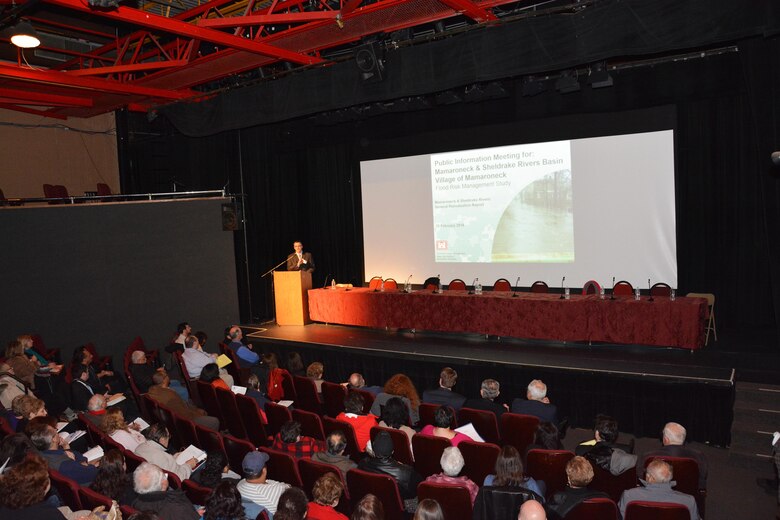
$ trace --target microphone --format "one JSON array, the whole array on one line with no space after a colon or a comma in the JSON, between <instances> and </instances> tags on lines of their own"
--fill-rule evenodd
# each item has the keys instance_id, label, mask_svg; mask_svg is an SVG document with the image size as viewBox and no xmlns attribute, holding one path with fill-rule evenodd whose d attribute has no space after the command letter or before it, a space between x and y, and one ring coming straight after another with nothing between
<instances>
[{"instance_id":1,"label":"microphone","mask_svg":"<svg viewBox=\"0 0 780 520\"><path fill-rule=\"evenodd\" d=\"M405 288L406 292L411 293L411 288L410 281L413 275L411 273L407 279L406 278L405 284Z\"/></svg>"},{"instance_id":2,"label":"microphone","mask_svg":"<svg viewBox=\"0 0 780 520\"><path fill-rule=\"evenodd\" d=\"M613 284L612 289L612 293L610 299L611 300L615 300L614 292L615 282L615 278L613 275L612 282Z\"/></svg>"},{"instance_id":3,"label":"microphone","mask_svg":"<svg viewBox=\"0 0 780 520\"><path fill-rule=\"evenodd\" d=\"M473 282L472 283L472 287L471 291L470 289L467 294L472 295L474 294L474 290L473 288L477 285L476 284L478 278L475 278Z\"/></svg>"},{"instance_id":4,"label":"microphone","mask_svg":"<svg viewBox=\"0 0 780 520\"><path fill-rule=\"evenodd\" d=\"M565 292L564 283L566 278L565 275L562 277L561 286L562 290L564 290ZM559 299L565 299L565 297L564 293L561 293L561 295Z\"/></svg>"},{"instance_id":5,"label":"microphone","mask_svg":"<svg viewBox=\"0 0 780 520\"><path fill-rule=\"evenodd\" d=\"M516 297L518 296L518 292L519 286L520 278L518 275L515 286L515 290L513 292L512 297Z\"/></svg>"},{"instance_id":6,"label":"microphone","mask_svg":"<svg viewBox=\"0 0 780 520\"><path fill-rule=\"evenodd\" d=\"M775 166L780 166L780 151L776 151L771 154L771 159Z\"/></svg>"},{"instance_id":7,"label":"microphone","mask_svg":"<svg viewBox=\"0 0 780 520\"><path fill-rule=\"evenodd\" d=\"M328 279L331 275L329 272L325 279L325 281L323 285L323 288L325 288L327 287Z\"/></svg>"},{"instance_id":8,"label":"microphone","mask_svg":"<svg viewBox=\"0 0 780 520\"><path fill-rule=\"evenodd\" d=\"M649 297L648 301L654 301L654 299L651 292L652 289L651 284L651 280L652 279L648 278L648 285L650 297Z\"/></svg>"}]
</instances>

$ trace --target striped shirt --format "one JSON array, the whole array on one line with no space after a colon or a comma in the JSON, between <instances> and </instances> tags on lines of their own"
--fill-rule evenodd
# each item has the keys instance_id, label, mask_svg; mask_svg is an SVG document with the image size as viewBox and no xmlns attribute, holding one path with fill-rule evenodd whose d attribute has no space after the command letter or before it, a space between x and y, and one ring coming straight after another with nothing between
<instances>
[{"instance_id":1,"label":"striped shirt","mask_svg":"<svg viewBox=\"0 0 780 520\"><path fill-rule=\"evenodd\" d=\"M267 479L265 483L251 483L243 479L237 484L237 488L244 500L249 500L266 508L270 513L275 514L280 496L291 486L289 484Z\"/></svg>"}]
</instances>

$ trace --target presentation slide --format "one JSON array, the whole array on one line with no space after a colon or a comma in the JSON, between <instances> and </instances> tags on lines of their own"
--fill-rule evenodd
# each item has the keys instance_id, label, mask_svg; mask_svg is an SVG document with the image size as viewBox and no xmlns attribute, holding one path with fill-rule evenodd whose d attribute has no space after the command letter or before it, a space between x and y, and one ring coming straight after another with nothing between
<instances>
[{"instance_id":1,"label":"presentation slide","mask_svg":"<svg viewBox=\"0 0 780 520\"><path fill-rule=\"evenodd\" d=\"M562 285L575 288L592 279L609 288L615 280L626 280L643 289L651 282L663 281L677 287L674 176L674 130L660 131L533 143L376 160L361 162L365 273L366 281L375 276L422 283L427 277L440 275L443 285L458 277L470 285L478 277L483 285L491 285L500 277L527 287L539 279L554 287Z\"/></svg>"}]
</instances>

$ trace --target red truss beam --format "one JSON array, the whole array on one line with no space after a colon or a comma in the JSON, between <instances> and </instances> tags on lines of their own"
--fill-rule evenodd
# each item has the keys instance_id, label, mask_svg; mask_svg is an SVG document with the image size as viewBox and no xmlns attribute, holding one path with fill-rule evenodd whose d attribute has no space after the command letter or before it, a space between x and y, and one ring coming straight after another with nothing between
<instances>
[{"instance_id":1,"label":"red truss beam","mask_svg":"<svg viewBox=\"0 0 780 520\"><path fill-rule=\"evenodd\" d=\"M339 11L321 11L317 12L287 13L261 15L254 15L223 18L199 19L197 25L203 27L233 27L254 25L269 24L303 23L322 20L333 20L340 16Z\"/></svg>"},{"instance_id":2,"label":"red truss beam","mask_svg":"<svg viewBox=\"0 0 780 520\"><path fill-rule=\"evenodd\" d=\"M467 16L480 23L498 19L495 14L480 6L479 6L468 0L439 0L444 4L450 7L454 10Z\"/></svg>"},{"instance_id":3,"label":"red truss beam","mask_svg":"<svg viewBox=\"0 0 780 520\"><path fill-rule=\"evenodd\" d=\"M90 107L94 104L92 99L82 97L43 93L25 90L21 90L5 88L0 87L0 97L3 103L49 106L69 106Z\"/></svg>"},{"instance_id":4,"label":"red truss beam","mask_svg":"<svg viewBox=\"0 0 780 520\"><path fill-rule=\"evenodd\" d=\"M152 30L165 32L194 39L206 41L222 46L275 58L303 65L309 65L324 62L321 58L279 48L268 44L228 34L212 29L199 27L190 23L145 12L135 9L121 6L115 9L109 10L90 9L83 0L44 0L50 4L147 28Z\"/></svg>"},{"instance_id":5,"label":"red truss beam","mask_svg":"<svg viewBox=\"0 0 780 520\"><path fill-rule=\"evenodd\" d=\"M170 60L168 61L159 61L144 63L140 63L125 65L98 67L88 68L69 71L67 74L75 76L90 76L108 74L127 73L131 73L185 66L189 62L186 60Z\"/></svg>"}]
</instances>

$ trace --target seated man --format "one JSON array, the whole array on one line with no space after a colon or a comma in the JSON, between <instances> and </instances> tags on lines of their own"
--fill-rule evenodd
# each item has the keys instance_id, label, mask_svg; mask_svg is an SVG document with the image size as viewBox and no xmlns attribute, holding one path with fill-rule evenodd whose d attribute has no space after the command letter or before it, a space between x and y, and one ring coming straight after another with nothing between
<instances>
[{"instance_id":1,"label":"seated man","mask_svg":"<svg viewBox=\"0 0 780 520\"><path fill-rule=\"evenodd\" d=\"M172 455L167 452L170 441L170 434L164 425L158 423L153 425L148 429L146 441L141 443L135 448L134 453L140 457L166 471L176 474L181 480L189 479L192 474L193 469L197 466L197 460L193 458L189 459L185 464L179 464L176 460L176 454Z\"/></svg>"},{"instance_id":2,"label":"seated man","mask_svg":"<svg viewBox=\"0 0 780 520\"><path fill-rule=\"evenodd\" d=\"M462 406L464 408L469 408L481 410L491 411L495 413L497 420L500 420L501 415L508 410L507 404L500 404L493 401L500 395L500 383L493 379L487 379L482 382L480 392L481 398L476 399L472 398L465 401Z\"/></svg>"},{"instance_id":3,"label":"seated man","mask_svg":"<svg viewBox=\"0 0 780 520\"><path fill-rule=\"evenodd\" d=\"M456 371L450 367L446 367L441 370L438 388L431 390L427 390L423 392L422 401L426 403L448 406L457 412L462 406L466 399L465 397L451 390L456 385L458 375Z\"/></svg>"},{"instance_id":4,"label":"seated man","mask_svg":"<svg viewBox=\"0 0 780 520\"><path fill-rule=\"evenodd\" d=\"M557 409L555 405L551 404L547 394L547 386L540 380L533 380L528 385L527 390L526 399L517 398L513 400L511 407L511 413L530 415L538 417L540 421L545 421L556 425L558 424Z\"/></svg>"},{"instance_id":5,"label":"seated man","mask_svg":"<svg viewBox=\"0 0 780 520\"><path fill-rule=\"evenodd\" d=\"M397 481L400 494L405 501L415 499L417 487L422 480L420 474L411 466L402 463L393 458L394 446L389 434L384 431L379 431L372 440L372 447L374 455L363 458L358 465L358 469L374 473L389 475ZM407 501L406 505L408 510L411 503Z\"/></svg>"},{"instance_id":6,"label":"seated man","mask_svg":"<svg viewBox=\"0 0 780 520\"><path fill-rule=\"evenodd\" d=\"M76 364L72 366L71 399L71 406L74 410L83 411L87 409L89 399L96 394L105 394L109 401L116 397L122 396L122 393L114 394L108 394L104 386L100 385L96 386L90 383L90 368L82 364Z\"/></svg>"},{"instance_id":7,"label":"seated man","mask_svg":"<svg viewBox=\"0 0 780 520\"><path fill-rule=\"evenodd\" d=\"M664 502L681 504L688 508L691 520L700 520L696 502L694 496L672 490L673 469L669 464L659 459L655 459L648 465L644 481L640 480L643 486L624 491L618 504L621 515L625 517L627 507L630 502L635 501Z\"/></svg>"},{"instance_id":8,"label":"seated man","mask_svg":"<svg viewBox=\"0 0 780 520\"><path fill-rule=\"evenodd\" d=\"M544 507L538 502L534 500L525 501L520 508L518 516L518 520L546 520L547 518Z\"/></svg>"},{"instance_id":9,"label":"seated man","mask_svg":"<svg viewBox=\"0 0 780 520\"><path fill-rule=\"evenodd\" d=\"M314 453L311 458L313 461L330 464L339 468L344 478L349 470L357 467L357 464L344 454L347 444L345 434L339 430L335 430L328 435L326 439L327 450Z\"/></svg>"},{"instance_id":10,"label":"seated man","mask_svg":"<svg viewBox=\"0 0 780 520\"><path fill-rule=\"evenodd\" d=\"M141 394L148 392L150 387L154 385L152 377L156 372L165 372L165 367L153 368L148 362L146 353L142 350L136 350L131 355L130 373L136 386ZM189 394L187 390L181 382L175 379L171 379L170 384L170 388L174 391L185 401L189 401Z\"/></svg>"},{"instance_id":11,"label":"seated man","mask_svg":"<svg viewBox=\"0 0 780 520\"><path fill-rule=\"evenodd\" d=\"M567 463L565 470L568 484L564 491L556 492L548 503L550 516L554 520L566 518L570 511L582 502L590 498L608 497L608 495L599 491L593 491L587 488L593 479L594 475L593 468L588 460L580 456L576 456Z\"/></svg>"},{"instance_id":12,"label":"seated man","mask_svg":"<svg viewBox=\"0 0 780 520\"><path fill-rule=\"evenodd\" d=\"M227 347L235 353L238 359L239 368L247 368L258 377L262 388L265 388L268 379L267 368L264 366L259 354L255 352L252 344L245 344L241 341L243 337L242 329L237 325L233 325L226 331L226 341Z\"/></svg>"},{"instance_id":13,"label":"seated man","mask_svg":"<svg viewBox=\"0 0 780 520\"><path fill-rule=\"evenodd\" d=\"M442 473L431 475L424 481L466 488L469 491L472 507L479 491L479 486L466 476L458 476L465 465L464 459L459 449L452 445L444 450L441 457L440 462Z\"/></svg>"},{"instance_id":14,"label":"seated man","mask_svg":"<svg viewBox=\"0 0 780 520\"><path fill-rule=\"evenodd\" d=\"M218 357L217 354L204 352L196 335L189 335L185 341L185 347L182 357L186 369L190 378L199 378L204 367L211 364L215 363ZM233 377L228 374L223 368L219 372L219 376L226 384L230 389L234 383Z\"/></svg>"},{"instance_id":15,"label":"seated man","mask_svg":"<svg viewBox=\"0 0 780 520\"><path fill-rule=\"evenodd\" d=\"M377 417L371 414L363 414L364 402L363 397L357 392L349 392L344 402L345 411L337 415L336 419L352 424L360 451L365 452L367 443L370 439L370 432L372 427L378 424Z\"/></svg>"},{"instance_id":16,"label":"seated man","mask_svg":"<svg viewBox=\"0 0 780 520\"><path fill-rule=\"evenodd\" d=\"M581 444L576 447L575 454L583 456L593 464L598 466L614 475L619 475L635 466L637 461L636 455L627 453L614 445L618 436L618 423L614 418L600 414L596 419L594 431L595 439Z\"/></svg>"},{"instance_id":17,"label":"seated man","mask_svg":"<svg viewBox=\"0 0 780 520\"><path fill-rule=\"evenodd\" d=\"M187 497L183 490L176 490L168 489L168 479L164 471L152 463L144 462L137 467L133 474L134 489L138 496L131 505L140 511L150 511L156 513L160 518L173 519L187 519L198 520L201 516Z\"/></svg>"},{"instance_id":18,"label":"seated man","mask_svg":"<svg viewBox=\"0 0 780 520\"><path fill-rule=\"evenodd\" d=\"M37 422L28 429L32 444L39 450L42 457L47 461L50 468L77 482L80 486L88 486L94 479L98 472L97 461L89 464L83 455L70 449L69 445L61 438L55 427L43 422Z\"/></svg>"},{"instance_id":19,"label":"seated man","mask_svg":"<svg viewBox=\"0 0 780 520\"><path fill-rule=\"evenodd\" d=\"M148 395L161 404L169 408L175 413L204 426L211 429L219 431L219 418L208 416L205 411L183 400L177 393L170 389L170 379L165 371L155 373L152 378L155 384L149 390Z\"/></svg>"},{"instance_id":20,"label":"seated man","mask_svg":"<svg viewBox=\"0 0 780 520\"><path fill-rule=\"evenodd\" d=\"M244 501L249 501L264 507L272 514L276 513L280 496L291 486L289 484L275 481L267 478L267 464L269 457L268 453L254 451L246 454L242 463L243 474L245 478L238 483L237 487Z\"/></svg>"},{"instance_id":21,"label":"seated man","mask_svg":"<svg viewBox=\"0 0 780 520\"><path fill-rule=\"evenodd\" d=\"M362 374L358 373L352 373L347 383L341 383L345 386L349 389L352 388L368 391L375 396L383 391L383 387L379 386L367 386L366 382Z\"/></svg>"},{"instance_id":22,"label":"seated man","mask_svg":"<svg viewBox=\"0 0 780 520\"><path fill-rule=\"evenodd\" d=\"M94 394L89 400L87 406L87 410L84 416L97 427L100 428L107 410L107 401L104 395L100 394Z\"/></svg>"},{"instance_id":23,"label":"seated man","mask_svg":"<svg viewBox=\"0 0 780 520\"><path fill-rule=\"evenodd\" d=\"M280 431L274 438L271 448L280 451L288 453L296 458L311 458L312 454L318 452L325 451L325 447L324 442L305 436L301 436L301 425L296 421L289 421L281 426Z\"/></svg>"},{"instance_id":24,"label":"seated man","mask_svg":"<svg viewBox=\"0 0 780 520\"><path fill-rule=\"evenodd\" d=\"M699 473L699 478L698 485L699 489L706 489L708 468L706 459L703 453L699 451L684 445L686 439L687 431L681 424L670 422L664 426L662 437L663 448L643 454L636 466L638 479L642 477L644 473L646 462L649 458L662 456L667 457L681 457L694 459L698 463Z\"/></svg>"}]
</instances>

